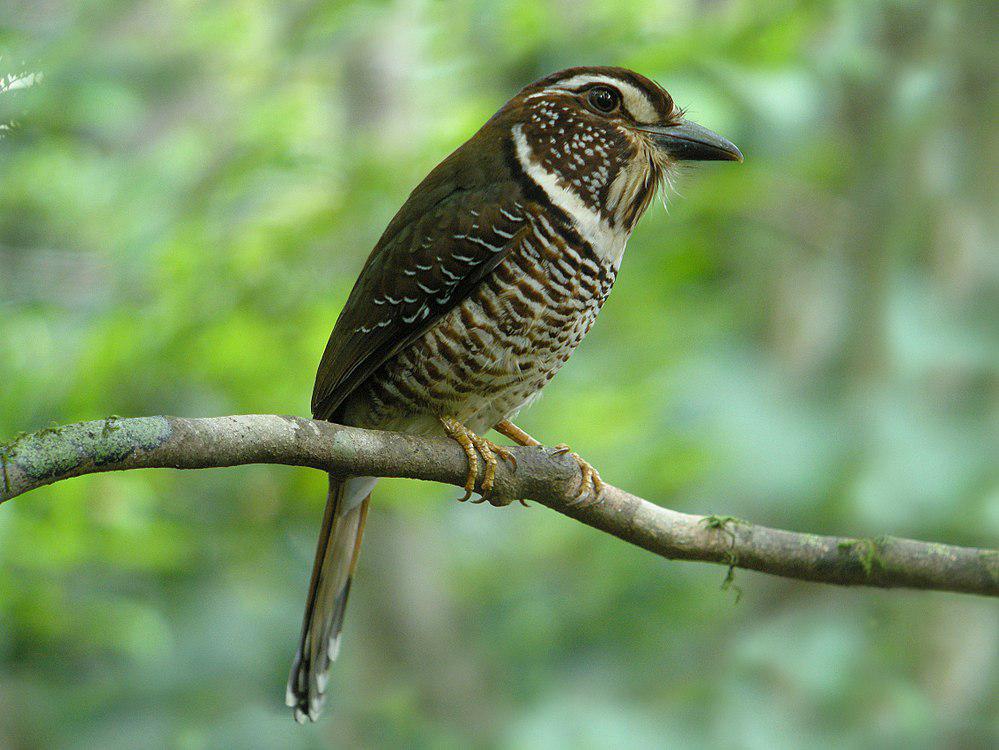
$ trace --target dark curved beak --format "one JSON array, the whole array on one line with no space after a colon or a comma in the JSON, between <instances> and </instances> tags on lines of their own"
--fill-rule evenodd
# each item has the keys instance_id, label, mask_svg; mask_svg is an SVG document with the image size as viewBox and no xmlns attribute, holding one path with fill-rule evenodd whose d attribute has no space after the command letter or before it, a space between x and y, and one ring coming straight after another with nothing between
<instances>
[{"instance_id":1,"label":"dark curved beak","mask_svg":"<svg viewBox=\"0 0 999 750\"><path fill-rule=\"evenodd\" d=\"M640 129L650 134L659 148L663 149L670 158L681 161L694 160L725 160L743 162L743 154L735 145L725 138L692 121L682 120L677 125L663 126L644 126Z\"/></svg>"}]
</instances>

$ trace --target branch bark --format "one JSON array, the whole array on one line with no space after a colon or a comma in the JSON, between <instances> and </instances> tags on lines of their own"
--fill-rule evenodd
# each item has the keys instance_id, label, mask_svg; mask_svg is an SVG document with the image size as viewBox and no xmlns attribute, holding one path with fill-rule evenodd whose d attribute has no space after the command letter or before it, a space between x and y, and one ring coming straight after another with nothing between
<instances>
[{"instance_id":1,"label":"branch bark","mask_svg":"<svg viewBox=\"0 0 999 750\"><path fill-rule=\"evenodd\" d=\"M597 502L573 503L580 476L575 462L569 456L556 456L542 448L512 448L517 460L517 469L501 463L496 476L496 499L526 498L669 559L696 560L802 580L835 584L929 589L999 596L999 552L890 537L860 538L824 536L773 529L730 517L690 515L663 508L608 484ZM257 463L287 464L352 475L413 478L463 486L467 463L461 448L451 440L358 429L320 421L278 415L244 415L197 419L161 416L84 422L22 435L0 449L0 502L53 482L84 474L142 468L199 469Z\"/></svg>"}]
</instances>

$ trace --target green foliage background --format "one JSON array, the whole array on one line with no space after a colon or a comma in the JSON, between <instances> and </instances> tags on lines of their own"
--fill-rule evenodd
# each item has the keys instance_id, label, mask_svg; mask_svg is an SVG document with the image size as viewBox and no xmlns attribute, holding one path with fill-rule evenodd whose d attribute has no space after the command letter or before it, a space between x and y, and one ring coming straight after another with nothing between
<instances>
[{"instance_id":1,"label":"green foliage background","mask_svg":"<svg viewBox=\"0 0 999 750\"><path fill-rule=\"evenodd\" d=\"M568 64L624 64L660 80L695 119L733 139L746 153L745 165L700 165L682 178L666 212L656 205L635 231L615 292L590 337L522 425L549 442L569 441L615 483L682 511L731 513L783 528L873 536L883 533L993 547L999 537L999 254L996 250L996 4L991 2L641 2L348 2L12 0L0 7L0 72L41 71L41 85L0 95L0 122L17 121L0 139L0 435L112 414L306 413L317 358L363 259L410 188L524 83ZM385 480L376 494L327 717L318 726L295 727L282 702L324 496L324 476L304 469L252 467L189 473L158 471L87 477L42 490L0 508L0 748L427 746L548 747L995 747L999 740L999 613L994 602L956 595L826 588L742 573L723 591L723 568L663 561L543 509L458 506L453 488Z\"/></svg>"}]
</instances>

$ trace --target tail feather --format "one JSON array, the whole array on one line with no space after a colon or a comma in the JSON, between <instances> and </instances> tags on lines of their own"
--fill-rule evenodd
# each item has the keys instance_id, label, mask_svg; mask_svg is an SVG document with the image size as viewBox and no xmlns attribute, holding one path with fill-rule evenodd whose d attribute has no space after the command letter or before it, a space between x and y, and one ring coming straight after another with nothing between
<instances>
[{"instance_id":1,"label":"tail feather","mask_svg":"<svg viewBox=\"0 0 999 750\"><path fill-rule=\"evenodd\" d=\"M317 720L324 702L330 665L337 656L346 605L359 553L371 490L376 480L365 477L337 477L330 475L330 487L310 583L299 648L292 666L286 696L287 706L294 708L296 721Z\"/></svg>"}]
</instances>

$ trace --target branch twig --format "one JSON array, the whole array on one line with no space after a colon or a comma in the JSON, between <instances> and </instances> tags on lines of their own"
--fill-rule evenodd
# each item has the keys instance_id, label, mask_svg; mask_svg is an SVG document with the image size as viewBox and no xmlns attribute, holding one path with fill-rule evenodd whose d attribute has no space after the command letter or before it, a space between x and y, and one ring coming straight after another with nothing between
<instances>
[{"instance_id":1,"label":"branch twig","mask_svg":"<svg viewBox=\"0 0 999 750\"><path fill-rule=\"evenodd\" d=\"M772 529L729 517L688 515L663 508L607 484L598 502L584 505L572 504L579 477L575 462L567 456L555 456L542 448L513 448L518 464L516 471L501 462L495 479L498 497L532 499L570 517L667 558L704 561L796 579L836 584L931 589L999 596L999 552L889 537L863 539L823 536ZM21 436L0 449L0 503L45 484L84 474L130 469L162 467L196 469L256 463L286 464L355 475L414 478L462 486L466 469L464 453L453 441L360 429L294 417L270 415L247 415L196 419L160 416L129 419L115 418L51 428Z\"/></svg>"}]
</instances>

